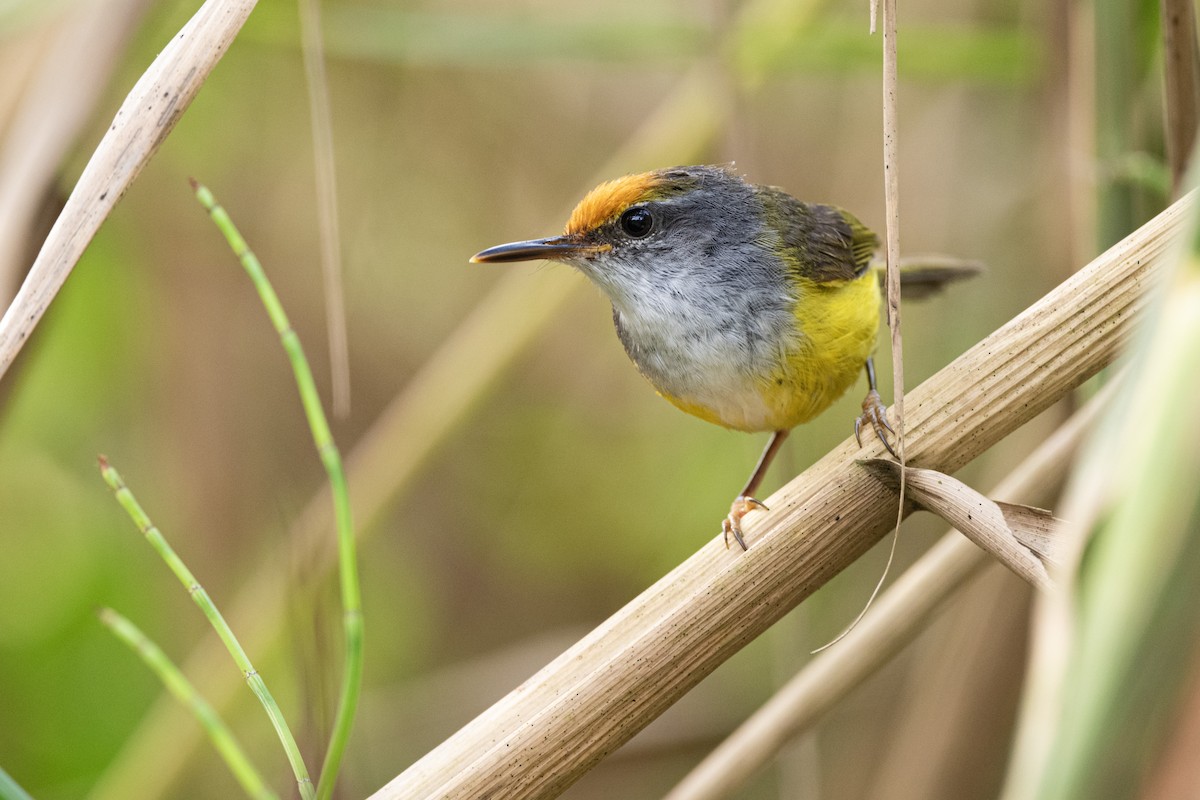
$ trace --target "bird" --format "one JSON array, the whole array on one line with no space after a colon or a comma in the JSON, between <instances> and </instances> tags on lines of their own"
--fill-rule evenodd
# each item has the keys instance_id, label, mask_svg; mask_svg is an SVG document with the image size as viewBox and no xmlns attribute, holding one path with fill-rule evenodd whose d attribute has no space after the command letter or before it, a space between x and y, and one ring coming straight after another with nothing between
<instances>
[{"instance_id":1,"label":"bird","mask_svg":"<svg viewBox=\"0 0 1200 800\"><path fill-rule=\"evenodd\" d=\"M473 264L547 260L568 264L594 283L610 300L615 331L629 358L662 398L691 415L735 431L771 434L766 447L721 525L726 547L730 536L746 551L742 520L751 511L768 508L754 497L774 457L792 429L813 419L841 397L864 371L869 387L854 427L856 439L867 424L894 456L888 434L893 432L878 390L873 359L880 319L882 271L873 260L879 238L853 214L835 206L802 202L778 187L750 183L730 166L693 165L672 167L618 177L591 189L574 208L561 235L501 244L473 255ZM974 264L950 261L901 272L902 283L926 293L978 270Z\"/></svg>"}]
</instances>

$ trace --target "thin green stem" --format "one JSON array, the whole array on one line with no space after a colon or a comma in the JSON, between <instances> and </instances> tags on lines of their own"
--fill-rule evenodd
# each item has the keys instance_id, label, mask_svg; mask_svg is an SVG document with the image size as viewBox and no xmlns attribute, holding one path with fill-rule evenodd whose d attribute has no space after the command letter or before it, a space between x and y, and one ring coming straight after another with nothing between
<instances>
[{"instance_id":1,"label":"thin green stem","mask_svg":"<svg viewBox=\"0 0 1200 800\"><path fill-rule=\"evenodd\" d=\"M295 776L302 800L313 800L315 796L313 784L296 741L278 705L240 643L211 598L154 524L116 470L108 462L104 456L99 456L99 463L102 476L120 504L149 543L176 576L201 610L228 650L252 691L262 704L279 737Z\"/></svg>"},{"instance_id":2,"label":"thin green stem","mask_svg":"<svg viewBox=\"0 0 1200 800\"><path fill-rule=\"evenodd\" d=\"M190 682L157 645L130 621L112 609L106 608L98 612L99 619L120 639L129 646L158 677L171 693L194 715L226 762L235 777L249 796L258 800L277 800L277 795L266 785L232 733L211 706L195 690Z\"/></svg>"},{"instance_id":3,"label":"thin green stem","mask_svg":"<svg viewBox=\"0 0 1200 800\"><path fill-rule=\"evenodd\" d=\"M298 337L291 325L258 259L250 249L226 211L216 201L210 190L193 181L196 196L226 239L256 288L291 363L304 409L320 459L329 476L335 510L345 646L345 666L339 704L317 789L318 800L328 800L331 796L351 730L361 690L363 657L363 622L354 533L346 480L339 451L334 443L312 374Z\"/></svg>"}]
</instances>

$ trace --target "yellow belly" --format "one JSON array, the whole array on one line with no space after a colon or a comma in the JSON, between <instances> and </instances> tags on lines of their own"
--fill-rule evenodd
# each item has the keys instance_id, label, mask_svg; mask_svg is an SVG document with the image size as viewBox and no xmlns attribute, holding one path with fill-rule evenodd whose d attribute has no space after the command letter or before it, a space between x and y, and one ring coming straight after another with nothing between
<instances>
[{"instance_id":1,"label":"yellow belly","mask_svg":"<svg viewBox=\"0 0 1200 800\"><path fill-rule=\"evenodd\" d=\"M869 271L863 276L848 282L818 284L806 281L799 287L799 299L794 310L797 334L791 343L781 343L780 359L773 371L765 372L721 397L719 402L697 402L695 398L681 398L659 391L665 398L682 410L713 423L746 432L787 430L810 420L826 409L858 379L865 362L875 348L879 324L880 293L876 274Z\"/></svg>"}]
</instances>

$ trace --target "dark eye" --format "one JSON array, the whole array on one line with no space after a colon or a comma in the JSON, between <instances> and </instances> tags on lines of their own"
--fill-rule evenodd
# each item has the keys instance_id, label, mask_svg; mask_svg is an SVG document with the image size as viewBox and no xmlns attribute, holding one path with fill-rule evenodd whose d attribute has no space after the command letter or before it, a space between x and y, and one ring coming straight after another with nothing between
<instances>
[{"instance_id":1,"label":"dark eye","mask_svg":"<svg viewBox=\"0 0 1200 800\"><path fill-rule=\"evenodd\" d=\"M621 216L619 222L624 233L633 238L643 238L651 232L654 220L651 214L646 208L636 207L627 210Z\"/></svg>"}]
</instances>

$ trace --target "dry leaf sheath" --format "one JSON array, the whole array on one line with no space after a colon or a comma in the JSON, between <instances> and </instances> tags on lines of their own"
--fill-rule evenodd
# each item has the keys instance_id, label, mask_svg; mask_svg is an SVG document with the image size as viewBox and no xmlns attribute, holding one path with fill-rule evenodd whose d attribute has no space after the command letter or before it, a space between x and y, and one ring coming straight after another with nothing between
<instances>
[{"instance_id":1,"label":"dry leaf sheath","mask_svg":"<svg viewBox=\"0 0 1200 800\"><path fill-rule=\"evenodd\" d=\"M1027 582L1039 589L1049 589L1052 583L1043 560L1050 555L1045 551L1051 540L1056 521L1049 512L1024 506L994 502L959 480L938 471L910 467L905 469L907 486L906 499L916 506L941 517ZM861 464L893 491L899 492L901 466L897 462L887 459L872 459ZM1041 545L1040 551L1030 547L1028 540Z\"/></svg>"}]
</instances>

